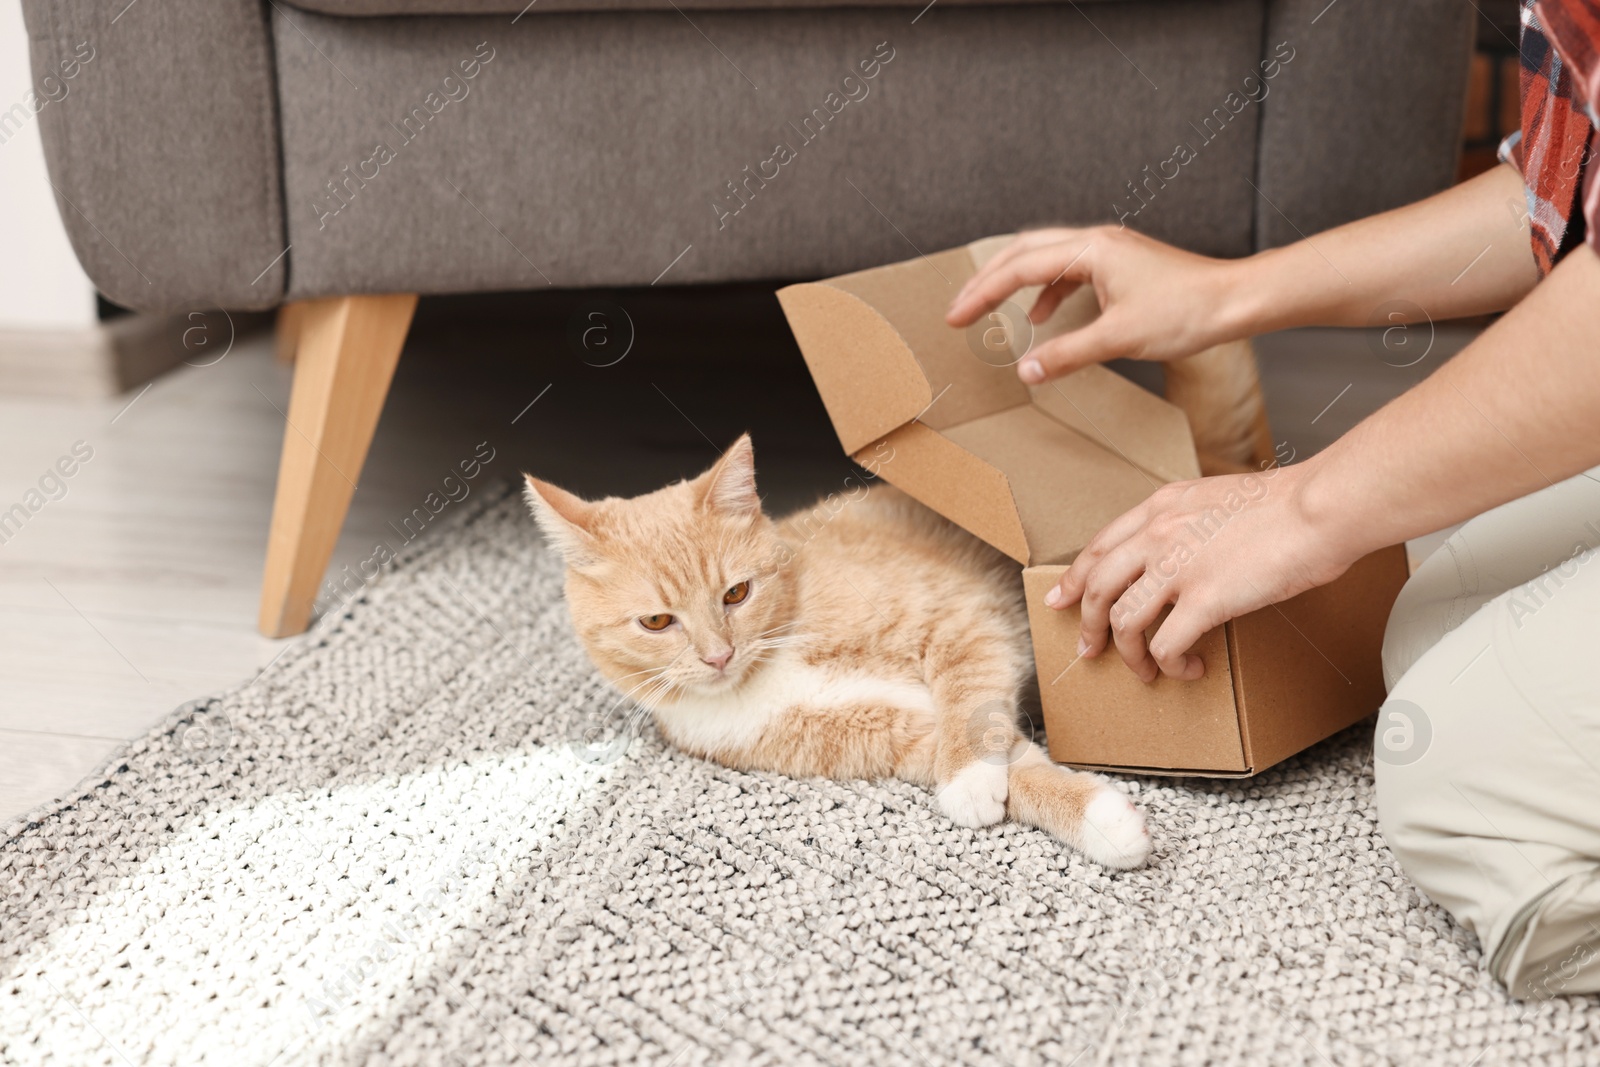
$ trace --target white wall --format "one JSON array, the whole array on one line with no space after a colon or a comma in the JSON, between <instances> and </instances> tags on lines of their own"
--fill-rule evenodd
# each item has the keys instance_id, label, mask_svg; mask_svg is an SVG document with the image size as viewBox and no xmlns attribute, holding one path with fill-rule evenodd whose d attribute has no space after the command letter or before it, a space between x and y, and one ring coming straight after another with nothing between
<instances>
[{"instance_id":1,"label":"white wall","mask_svg":"<svg viewBox=\"0 0 1600 1067\"><path fill-rule=\"evenodd\" d=\"M38 126L38 115L27 118L20 129L0 131L6 139L0 145L0 330L87 327L96 321L93 287L79 265L66 237L47 176ZM25 100L34 87L20 0L0 0L0 114L22 103L21 115L29 110ZM46 107L70 107L74 102L70 94ZM80 77L94 73L91 65Z\"/></svg>"}]
</instances>

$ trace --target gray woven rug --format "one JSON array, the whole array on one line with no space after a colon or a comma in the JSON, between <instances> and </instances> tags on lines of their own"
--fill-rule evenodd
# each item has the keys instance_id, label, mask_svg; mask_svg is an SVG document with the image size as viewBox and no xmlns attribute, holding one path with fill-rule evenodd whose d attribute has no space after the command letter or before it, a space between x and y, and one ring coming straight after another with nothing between
<instances>
[{"instance_id":1,"label":"gray woven rug","mask_svg":"<svg viewBox=\"0 0 1600 1067\"><path fill-rule=\"evenodd\" d=\"M1595 1063L1600 1057L1600 1007L1592 1000L1513 1004L1484 976L1475 945L1406 881L1375 830L1368 739L1358 729L1248 783L1133 781L1129 787L1149 813L1157 851L1147 870L1111 875L1020 826L970 832L947 823L918 788L734 773L667 750L647 726L627 748L605 744L612 705L568 631L557 562L541 550L519 500L503 491L481 499L251 684L181 711L68 797L0 830L0 1062L19 1064L698 1064L1453 1064Z\"/></svg>"}]
</instances>

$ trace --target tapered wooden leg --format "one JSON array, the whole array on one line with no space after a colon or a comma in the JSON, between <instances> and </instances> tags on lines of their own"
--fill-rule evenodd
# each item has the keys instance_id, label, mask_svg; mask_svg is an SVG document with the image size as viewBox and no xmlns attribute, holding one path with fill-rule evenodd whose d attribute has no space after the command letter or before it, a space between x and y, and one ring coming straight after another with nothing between
<instances>
[{"instance_id":1,"label":"tapered wooden leg","mask_svg":"<svg viewBox=\"0 0 1600 1067\"><path fill-rule=\"evenodd\" d=\"M270 637L286 637L307 629L319 586L342 528L417 302L415 293L334 298L308 302L304 310L265 567L259 621L259 631Z\"/></svg>"},{"instance_id":2,"label":"tapered wooden leg","mask_svg":"<svg viewBox=\"0 0 1600 1067\"><path fill-rule=\"evenodd\" d=\"M296 301L283 305L278 311L275 330L275 355L280 363L293 363L296 357L307 305L306 301Z\"/></svg>"}]
</instances>

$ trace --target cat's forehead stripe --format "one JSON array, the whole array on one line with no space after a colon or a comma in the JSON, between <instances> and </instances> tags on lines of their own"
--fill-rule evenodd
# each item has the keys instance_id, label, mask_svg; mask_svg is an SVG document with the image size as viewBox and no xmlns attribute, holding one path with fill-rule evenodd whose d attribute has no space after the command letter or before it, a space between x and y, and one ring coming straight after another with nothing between
<instances>
[{"instance_id":1,"label":"cat's forehead stripe","mask_svg":"<svg viewBox=\"0 0 1600 1067\"><path fill-rule=\"evenodd\" d=\"M639 530L637 544L651 562L648 576L657 594L665 603L680 603L703 596L713 587L718 593L732 563L730 559L740 546L742 530L675 527L671 529Z\"/></svg>"}]
</instances>

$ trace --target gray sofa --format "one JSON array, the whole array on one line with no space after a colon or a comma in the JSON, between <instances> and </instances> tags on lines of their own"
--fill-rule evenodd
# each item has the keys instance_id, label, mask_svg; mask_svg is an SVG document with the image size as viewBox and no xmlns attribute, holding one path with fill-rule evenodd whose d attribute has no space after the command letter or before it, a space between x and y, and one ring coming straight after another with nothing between
<instances>
[{"instance_id":1,"label":"gray sofa","mask_svg":"<svg viewBox=\"0 0 1600 1067\"><path fill-rule=\"evenodd\" d=\"M360 292L438 292L627 284L668 283L822 276L1041 222L1108 220L1142 182L1149 202L1131 224L1197 250L1235 256L1413 199L1449 183L1455 163L1474 11L1459 0L1409 0L1402 4L1317 0L1125 0L1024 6L922 1L827 7L814 1L699 0L522 0L135 0L24 0L36 71L46 72L84 40L96 49L64 99L39 116L67 230L89 275L110 299L135 309L271 308L287 300ZM1295 55L1225 127L1211 117L1284 41ZM808 143L794 131L833 91L846 103ZM1161 189L1156 178L1180 141L1198 150ZM855 69L883 41L895 52L870 81ZM751 182L779 142L788 142L796 157ZM726 218L712 205L736 206L728 182L749 183L748 206ZM485 44L494 56L469 80L459 70ZM853 72L866 95L851 101L840 83ZM395 156L367 166L380 142Z\"/></svg>"},{"instance_id":2,"label":"gray sofa","mask_svg":"<svg viewBox=\"0 0 1600 1067\"><path fill-rule=\"evenodd\" d=\"M63 220L86 271L108 298L135 310L285 309L297 362L263 583L261 630L278 637L305 629L420 293L817 278L1040 223L1116 220L1201 252L1238 256L1418 198L1449 184L1456 165L1474 9L1456 0L1090 0L1009 4L956 0L492 0L24 0L36 80L54 78L72 56L69 92L45 83L39 122Z\"/></svg>"}]
</instances>

